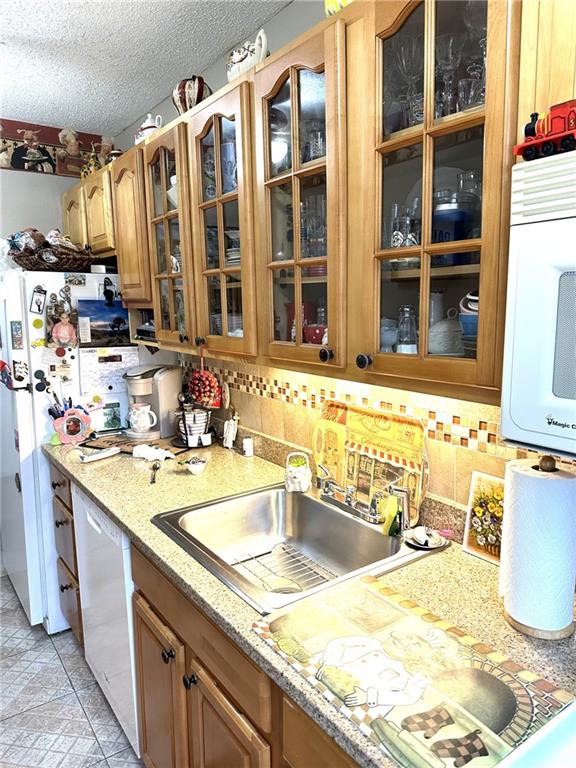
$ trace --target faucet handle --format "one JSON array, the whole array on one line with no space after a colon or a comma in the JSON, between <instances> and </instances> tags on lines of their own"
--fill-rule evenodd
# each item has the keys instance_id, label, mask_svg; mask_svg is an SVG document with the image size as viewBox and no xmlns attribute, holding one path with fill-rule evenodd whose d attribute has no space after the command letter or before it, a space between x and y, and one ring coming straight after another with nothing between
<instances>
[{"instance_id":1,"label":"faucet handle","mask_svg":"<svg viewBox=\"0 0 576 768\"><path fill-rule=\"evenodd\" d=\"M345 503L352 505L356 500L356 496L357 490L354 485L348 484L345 489Z\"/></svg>"}]
</instances>

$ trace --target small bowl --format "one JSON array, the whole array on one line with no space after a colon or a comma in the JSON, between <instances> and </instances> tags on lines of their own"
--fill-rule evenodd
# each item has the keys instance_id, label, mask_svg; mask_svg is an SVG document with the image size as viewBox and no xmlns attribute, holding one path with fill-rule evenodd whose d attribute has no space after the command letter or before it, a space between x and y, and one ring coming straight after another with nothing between
<instances>
[{"instance_id":1,"label":"small bowl","mask_svg":"<svg viewBox=\"0 0 576 768\"><path fill-rule=\"evenodd\" d=\"M204 459L201 459L197 456L192 456L189 460L184 460L177 462L181 465L184 465L187 469L192 475L200 475L205 469L208 462Z\"/></svg>"},{"instance_id":2,"label":"small bowl","mask_svg":"<svg viewBox=\"0 0 576 768\"><path fill-rule=\"evenodd\" d=\"M468 314L460 313L459 318L460 325L464 336L477 336L478 328L478 314Z\"/></svg>"}]
</instances>

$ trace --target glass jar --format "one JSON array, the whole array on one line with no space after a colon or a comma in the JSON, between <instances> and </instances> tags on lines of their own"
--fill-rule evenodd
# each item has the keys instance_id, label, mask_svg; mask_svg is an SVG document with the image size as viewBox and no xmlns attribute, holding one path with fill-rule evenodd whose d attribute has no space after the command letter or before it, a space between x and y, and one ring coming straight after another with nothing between
<instances>
[{"instance_id":1,"label":"glass jar","mask_svg":"<svg viewBox=\"0 0 576 768\"><path fill-rule=\"evenodd\" d=\"M399 310L397 352L405 354L417 354L417 335L415 309L413 305L402 305Z\"/></svg>"}]
</instances>

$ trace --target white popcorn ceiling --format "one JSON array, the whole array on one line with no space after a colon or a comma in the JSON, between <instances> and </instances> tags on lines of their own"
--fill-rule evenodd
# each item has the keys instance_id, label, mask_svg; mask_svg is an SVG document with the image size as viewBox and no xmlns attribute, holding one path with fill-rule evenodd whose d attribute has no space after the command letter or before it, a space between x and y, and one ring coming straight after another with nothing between
<instances>
[{"instance_id":1,"label":"white popcorn ceiling","mask_svg":"<svg viewBox=\"0 0 576 768\"><path fill-rule=\"evenodd\" d=\"M118 133L169 95L179 80L204 71L288 4L291 0L5 0L0 34L0 117L109 135Z\"/></svg>"}]
</instances>

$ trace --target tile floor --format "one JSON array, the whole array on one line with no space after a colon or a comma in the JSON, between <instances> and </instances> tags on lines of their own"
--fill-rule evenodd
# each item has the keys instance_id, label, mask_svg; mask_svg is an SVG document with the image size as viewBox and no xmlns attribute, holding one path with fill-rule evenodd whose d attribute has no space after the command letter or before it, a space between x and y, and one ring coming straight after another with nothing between
<instances>
[{"instance_id":1,"label":"tile floor","mask_svg":"<svg viewBox=\"0 0 576 768\"><path fill-rule=\"evenodd\" d=\"M42 626L30 627L8 577L0 577L0 768L87 768L92 765L101 768L143 768L143 764L135 755L84 659L83 652L70 631L49 637Z\"/></svg>"}]
</instances>

